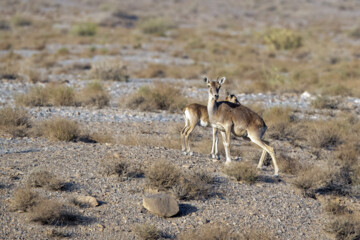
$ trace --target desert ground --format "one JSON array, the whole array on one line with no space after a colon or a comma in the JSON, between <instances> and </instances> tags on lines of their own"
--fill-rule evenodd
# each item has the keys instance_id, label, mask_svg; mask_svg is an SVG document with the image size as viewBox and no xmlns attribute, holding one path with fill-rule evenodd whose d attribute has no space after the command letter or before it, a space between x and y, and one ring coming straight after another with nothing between
<instances>
[{"instance_id":1,"label":"desert ground","mask_svg":"<svg viewBox=\"0 0 360 240\"><path fill-rule=\"evenodd\" d=\"M304 0L205 1L175 0L101 1L97 0L61 1L39 0L2 0L0 7L0 239L204 239L360 239L360 1ZM211 158L212 130L198 125L189 137L193 154L184 154L181 148L180 133L184 126L184 107L191 103L207 104L208 90L203 80L204 75L213 80L223 76L227 79L220 90L220 100L233 93L241 104L251 109L264 119L268 128L264 138L274 148L280 171L275 177L271 157L267 157L262 169L256 169L262 151L257 145L232 135L230 149L234 161L225 167L225 153L221 136L219 142L220 160ZM179 212L173 217L161 217L144 208L143 197L158 193L165 193L175 198L179 205Z\"/></svg>"}]
</instances>

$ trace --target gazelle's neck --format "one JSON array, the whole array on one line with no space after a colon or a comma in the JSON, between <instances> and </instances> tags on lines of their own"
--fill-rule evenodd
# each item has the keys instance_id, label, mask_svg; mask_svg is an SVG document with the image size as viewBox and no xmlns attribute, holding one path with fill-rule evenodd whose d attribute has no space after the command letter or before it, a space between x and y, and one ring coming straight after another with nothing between
<instances>
[{"instance_id":1,"label":"gazelle's neck","mask_svg":"<svg viewBox=\"0 0 360 240\"><path fill-rule=\"evenodd\" d=\"M208 101L207 109L208 111L210 123L212 121L214 114L217 109L217 103L215 99L213 97L209 96Z\"/></svg>"}]
</instances>

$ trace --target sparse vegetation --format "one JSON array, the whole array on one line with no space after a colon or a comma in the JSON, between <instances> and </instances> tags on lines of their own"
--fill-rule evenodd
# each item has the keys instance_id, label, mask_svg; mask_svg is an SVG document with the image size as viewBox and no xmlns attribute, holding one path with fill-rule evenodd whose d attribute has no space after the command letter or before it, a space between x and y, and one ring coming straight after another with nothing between
<instances>
[{"instance_id":1,"label":"sparse vegetation","mask_svg":"<svg viewBox=\"0 0 360 240\"><path fill-rule=\"evenodd\" d=\"M322 109L336 109L338 104L335 100L333 100L328 97L318 96L317 98L311 101L311 106L315 108Z\"/></svg>"},{"instance_id":2,"label":"sparse vegetation","mask_svg":"<svg viewBox=\"0 0 360 240\"><path fill-rule=\"evenodd\" d=\"M109 95L100 82L91 82L87 84L85 88L80 91L78 95L77 100L81 105L87 105L96 106L100 108L104 107L109 105L110 98Z\"/></svg>"},{"instance_id":3,"label":"sparse vegetation","mask_svg":"<svg viewBox=\"0 0 360 240\"><path fill-rule=\"evenodd\" d=\"M155 226L156 225L146 224L138 224L134 226L133 230L138 237L143 240L155 240L160 239L162 234L161 233Z\"/></svg>"},{"instance_id":4,"label":"sparse vegetation","mask_svg":"<svg viewBox=\"0 0 360 240\"><path fill-rule=\"evenodd\" d=\"M140 88L137 92L130 96L126 103L126 107L133 109L138 109L142 111L167 110L173 112L182 110L186 106L187 102L185 98L181 93L180 90L166 84L158 82L151 87L146 86Z\"/></svg>"},{"instance_id":5,"label":"sparse vegetation","mask_svg":"<svg viewBox=\"0 0 360 240\"><path fill-rule=\"evenodd\" d=\"M41 200L40 196L29 188L20 188L15 191L15 192L13 197L10 202L10 209L13 211L18 211L27 212L33 207Z\"/></svg>"},{"instance_id":6,"label":"sparse vegetation","mask_svg":"<svg viewBox=\"0 0 360 240\"><path fill-rule=\"evenodd\" d=\"M293 110L291 108L287 107L273 107L271 108L266 110L263 114L263 118L266 123L269 127L270 136L273 138L278 139L283 139L288 137L289 131L291 131L291 126L290 128L291 122L293 122L294 121L292 115Z\"/></svg>"},{"instance_id":7,"label":"sparse vegetation","mask_svg":"<svg viewBox=\"0 0 360 240\"><path fill-rule=\"evenodd\" d=\"M234 178L238 181L243 181L247 183L253 183L257 181L258 175L255 166L248 162L234 162L229 165L224 167L223 172L227 175Z\"/></svg>"},{"instance_id":8,"label":"sparse vegetation","mask_svg":"<svg viewBox=\"0 0 360 240\"><path fill-rule=\"evenodd\" d=\"M298 48L302 46L302 37L293 31L292 30L284 29L273 29L267 33L264 38L266 44L267 44L273 48L279 50L286 50Z\"/></svg>"},{"instance_id":9,"label":"sparse vegetation","mask_svg":"<svg viewBox=\"0 0 360 240\"><path fill-rule=\"evenodd\" d=\"M0 132L4 132L9 134L13 136L14 137L22 137L27 135L27 131L30 126L31 126L30 122L30 118L27 112L24 110L20 108L14 108L7 107L0 109Z\"/></svg>"},{"instance_id":10,"label":"sparse vegetation","mask_svg":"<svg viewBox=\"0 0 360 240\"><path fill-rule=\"evenodd\" d=\"M63 118L56 117L51 119L50 119L43 122L40 127L40 135L42 135L52 140L67 141L72 141L76 139L79 135L79 127L77 123L71 120L70 120Z\"/></svg>"},{"instance_id":11,"label":"sparse vegetation","mask_svg":"<svg viewBox=\"0 0 360 240\"><path fill-rule=\"evenodd\" d=\"M30 213L30 217L31 221L38 222L44 225L58 225L56 226L72 225L76 224L80 219L78 214L70 207L62 204L54 200L43 200L33 207Z\"/></svg>"},{"instance_id":12,"label":"sparse vegetation","mask_svg":"<svg viewBox=\"0 0 360 240\"><path fill-rule=\"evenodd\" d=\"M129 78L128 74L127 73L127 68L125 64L119 61L111 61L109 62L101 62L93 64L91 69L90 76L92 78L96 80L105 80L118 81L122 81L127 82Z\"/></svg>"},{"instance_id":13,"label":"sparse vegetation","mask_svg":"<svg viewBox=\"0 0 360 240\"><path fill-rule=\"evenodd\" d=\"M117 175L121 181L122 180L130 179L142 176L144 174L143 171L140 166L139 166L135 164L130 161L125 160L125 159L112 156L108 157L107 157L102 161L103 167L103 171L106 175L110 176L111 175Z\"/></svg>"},{"instance_id":14,"label":"sparse vegetation","mask_svg":"<svg viewBox=\"0 0 360 240\"><path fill-rule=\"evenodd\" d=\"M157 18L153 18L147 19L141 22L140 27L143 33L147 34L151 34L160 36L164 36L166 32L167 31L171 29L175 28L175 24L169 19L166 19L158 17Z\"/></svg>"},{"instance_id":15,"label":"sparse vegetation","mask_svg":"<svg viewBox=\"0 0 360 240\"><path fill-rule=\"evenodd\" d=\"M21 27L28 26L32 25L32 20L29 18L24 16L18 15L14 15L11 20L11 21L14 26Z\"/></svg>"},{"instance_id":16,"label":"sparse vegetation","mask_svg":"<svg viewBox=\"0 0 360 240\"><path fill-rule=\"evenodd\" d=\"M145 173L145 175L148 187L157 189L160 191L169 191L173 193L180 199L186 200L197 199L202 199L208 197L210 193L210 189L207 183L200 176L193 172L191 173L186 173L181 170L177 167L173 165L165 160L158 160L151 165L149 169Z\"/></svg>"},{"instance_id":17,"label":"sparse vegetation","mask_svg":"<svg viewBox=\"0 0 360 240\"><path fill-rule=\"evenodd\" d=\"M59 179L53 174L45 170L41 169L37 169L30 173L30 174L27 180L27 185L31 187L42 187L47 188L47 189L56 191L64 189L65 185L65 183Z\"/></svg>"},{"instance_id":18,"label":"sparse vegetation","mask_svg":"<svg viewBox=\"0 0 360 240\"><path fill-rule=\"evenodd\" d=\"M81 22L83 23L78 23L72 26L71 32L75 35L80 36L95 36L97 32L97 28L98 28L97 24L92 22Z\"/></svg>"},{"instance_id":19,"label":"sparse vegetation","mask_svg":"<svg viewBox=\"0 0 360 240\"><path fill-rule=\"evenodd\" d=\"M337 217L336 218L331 220L326 229L327 231L332 233L335 234L336 239L341 240L352 240L359 239L360 237L360 219L354 215L352 214L345 214L345 215Z\"/></svg>"}]
</instances>

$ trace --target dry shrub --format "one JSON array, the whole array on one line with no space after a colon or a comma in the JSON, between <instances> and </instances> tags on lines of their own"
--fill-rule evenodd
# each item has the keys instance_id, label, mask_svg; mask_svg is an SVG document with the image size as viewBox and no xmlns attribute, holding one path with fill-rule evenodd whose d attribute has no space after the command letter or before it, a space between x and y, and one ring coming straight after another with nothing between
<instances>
[{"instance_id":1,"label":"dry shrub","mask_svg":"<svg viewBox=\"0 0 360 240\"><path fill-rule=\"evenodd\" d=\"M317 98L311 101L311 105L313 108L324 109L337 109L338 103L334 100L331 99L327 97L318 96Z\"/></svg>"},{"instance_id":2,"label":"dry shrub","mask_svg":"<svg viewBox=\"0 0 360 240\"><path fill-rule=\"evenodd\" d=\"M318 148L331 148L335 147L343 142L344 138L343 136L345 132L345 131L344 127L339 124L341 123L334 121L329 120L325 121L318 121L308 124L308 135L307 139L311 146Z\"/></svg>"},{"instance_id":3,"label":"dry shrub","mask_svg":"<svg viewBox=\"0 0 360 240\"><path fill-rule=\"evenodd\" d=\"M167 31L176 27L174 23L171 20L158 17L154 18L152 18L144 20L145 21L140 22L140 28L144 34L151 34L160 36L164 36L166 32Z\"/></svg>"},{"instance_id":4,"label":"dry shrub","mask_svg":"<svg viewBox=\"0 0 360 240\"><path fill-rule=\"evenodd\" d=\"M108 133L92 133L91 135L90 133L89 139L90 139L96 142L97 143L104 143L102 144L109 143L114 143L114 139L112 135Z\"/></svg>"},{"instance_id":5,"label":"dry shrub","mask_svg":"<svg viewBox=\"0 0 360 240\"><path fill-rule=\"evenodd\" d=\"M63 232L56 229L53 229L48 232L47 233L47 237L50 239L54 239L69 238L71 235L68 233Z\"/></svg>"},{"instance_id":6,"label":"dry shrub","mask_svg":"<svg viewBox=\"0 0 360 240\"><path fill-rule=\"evenodd\" d=\"M15 99L17 104L24 106L71 106L75 105L75 94L73 88L62 85L50 84L43 87L39 86L33 87L26 93L18 95Z\"/></svg>"},{"instance_id":7,"label":"dry shrub","mask_svg":"<svg viewBox=\"0 0 360 240\"><path fill-rule=\"evenodd\" d=\"M297 174L301 168L301 165L298 159L292 158L282 154L278 156L277 159L278 164L281 171L282 172L294 175L298 175Z\"/></svg>"},{"instance_id":8,"label":"dry shrub","mask_svg":"<svg viewBox=\"0 0 360 240\"><path fill-rule=\"evenodd\" d=\"M360 218L353 214L344 214L344 215L337 217L336 218L331 220L331 221L326 227L326 231L335 234L336 239L341 240L351 240L360 239Z\"/></svg>"},{"instance_id":9,"label":"dry shrub","mask_svg":"<svg viewBox=\"0 0 360 240\"><path fill-rule=\"evenodd\" d=\"M104 80L119 81L123 81L127 82L129 78L128 74L127 73L127 67L122 62L116 61L112 61L108 62L98 62L93 64L90 73L90 77L96 80Z\"/></svg>"},{"instance_id":10,"label":"dry shrub","mask_svg":"<svg viewBox=\"0 0 360 240\"><path fill-rule=\"evenodd\" d=\"M263 113L263 117L266 123L269 125L270 135L273 138L279 139L286 138L289 133L290 129L291 122L293 122L293 119L292 114L293 110L291 108L287 107L274 107L267 110Z\"/></svg>"},{"instance_id":11,"label":"dry shrub","mask_svg":"<svg viewBox=\"0 0 360 240\"><path fill-rule=\"evenodd\" d=\"M169 191L176 195L179 199L186 200L197 199L201 199L205 198L209 196L209 187L207 183L200 176L193 172L187 173L170 163L164 160L158 160L151 165L149 169L145 173L145 175L148 187L157 189L160 191Z\"/></svg>"},{"instance_id":12,"label":"dry shrub","mask_svg":"<svg viewBox=\"0 0 360 240\"><path fill-rule=\"evenodd\" d=\"M66 141L72 141L76 139L79 135L79 128L78 124L74 121L63 118L57 117L53 118L45 121L44 120L40 126L40 135L41 135L53 140Z\"/></svg>"},{"instance_id":13,"label":"dry shrub","mask_svg":"<svg viewBox=\"0 0 360 240\"><path fill-rule=\"evenodd\" d=\"M342 215L346 213L351 213L351 211L343 204L338 200L340 199L330 199L332 200L328 200L325 206L325 210L329 213L333 214L334 215Z\"/></svg>"},{"instance_id":14,"label":"dry shrub","mask_svg":"<svg viewBox=\"0 0 360 240\"><path fill-rule=\"evenodd\" d=\"M315 197L315 192L316 188L322 185L326 182L328 176L323 169L315 165L312 166L308 165L309 166L304 166L298 173L296 178L293 184L299 189L301 190L304 196L309 197Z\"/></svg>"},{"instance_id":15,"label":"dry shrub","mask_svg":"<svg viewBox=\"0 0 360 240\"><path fill-rule=\"evenodd\" d=\"M103 87L100 82L98 82L94 81L94 82L89 83L85 88L80 91L77 100L81 105L89 105L96 106L100 108L104 107L109 105L110 99L109 95L105 89Z\"/></svg>"},{"instance_id":16,"label":"dry shrub","mask_svg":"<svg viewBox=\"0 0 360 240\"><path fill-rule=\"evenodd\" d=\"M119 157L111 156L112 157L107 157L102 161L103 169L103 173L104 173L108 176L112 175L116 175L118 176L120 180L125 180L139 177L143 176L144 172L143 171L139 165L132 162Z\"/></svg>"},{"instance_id":17,"label":"dry shrub","mask_svg":"<svg viewBox=\"0 0 360 240\"><path fill-rule=\"evenodd\" d=\"M356 162L360 153L360 145L356 142L348 142L346 143L341 145L338 149L336 153L337 158L341 160L342 164L347 165L356 165Z\"/></svg>"},{"instance_id":18,"label":"dry shrub","mask_svg":"<svg viewBox=\"0 0 360 240\"><path fill-rule=\"evenodd\" d=\"M133 230L138 237L143 240L153 240L160 239L162 235L160 231L157 229L155 225L147 224L136 224L133 228Z\"/></svg>"},{"instance_id":19,"label":"dry shrub","mask_svg":"<svg viewBox=\"0 0 360 240\"><path fill-rule=\"evenodd\" d=\"M265 35L264 39L266 44L267 44L271 47L278 50L287 50L301 47L302 45L302 37L293 31L292 30L284 29L272 29Z\"/></svg>"},{"instance_id":20,"label":"dry shrub","mask_svg":"<svg viewBox=\"0 0 360 240\"><path fill-rule=\"evenodd\" d=\"M43 73L36 69L29 67L24 67L26 68L22 69L22 74L23 74L28 78L26 79L32 83L42 82L46 82L47 80L47 78L44 73Z\"/></svg>"},{"instance_id":21,"label":"dry shrub","mask_svg":"<svg viewBox=\"0 0 360 240\"><path fill-rule=\"evenodd\" d=\"M30 126L30 122L28 113L24 110L19 108L14 108L7 107L0 109L0 131L10 134L14 137L22 137L27 135L27 130Z\"/></svg>"},{"instance_id":22,"label":"dry shrub","mask_svg":"<svg viewBox=\"0 0 360 240\"><path fill-rule=\"evenodd\" d=\"M59 190L63 190L65 186L65 183L59 179L53 174L45 170L39 169L30 173L30 174L27 180L27 185L30 187L42 187L46 188L50 190L58 191Z\"/></svg>"},{"instance_id":23,"label":"dry shrub","mask_svg":"<svg viewBox=\"0 0 360 240\"><path fill-rule=\"evenodd\" d=\"M0 80L3 79L15 80L16 79L19 77L18 70L19 72L19 66L15 63L13 61L9 61L4 65L0 65Z\"/></svg>"},{"instance_id":24,"label":"dry shrub","mask_svg":"<svg viewBox=\"0 0 360 240\"><path fill-rule=\"evenodd\" d=\"M257 181L258 175L255 167L249 162L234 162L229 165L230 166L225 166L223 170L224 173L229 176L234 178L238 181L242 181L251 184Z\"/></svg>"},{"instance_id":25,"label":"dry shrub","mask_svg":"<svg viewBox=\"0 0 360 240\"><path fill-rule=\"evenodd\" d=\"M24 106L46 106L48 105L49 97L48 92L45 91L44 87L39 86L35 86L35 87L30 88L30 90L26 93L18 95L15 98L16 104Z\"/></svg>"},{"instance_id":26,"label":"dry shrub","mask_svg":"<svg viewBox=\"0 0 360 240\"><path fill-rule=\"evenodd\" d=\"M142 111L167 110L172 112L180 111L185 107L187 103L186 98L182 94L180 90L175 88L170 85L164 83L157 82L153 86L149 87L147 86L139 88L137 92L130 96L126 102L126 107L133 109L138 109Z\"/></svg>"},{"instance_id":27,"label":"dry shrub","mask_svg":"<svg viewBox=\"0 0 360 240\"><path fill-rule=\"evenodd\" d=\"M39 202L40 198L38 194L34 192L29 188L20 188L16 190L14 194L13 199L10 200L10 209L13 211L19 211L26 212L28 211Z\"/></svg>"},{"instance_id":28,"label":"dry shrub","mask_svg":"<svg viewBox=\"0 0 360 240\"><path fill-rule=\"evenodd\" d=\"M81 22L83 23L78 23L72 26L71 33L78 36L92 36L96 35L98 26L97 25L96 23L90 22Z\"/></svg>"},{"instance_id":29,"label":"dry shrub","mask_svg":"<svg viewBox=\"0 0 360 240\"><path fill-rule=\"evenodd\" d=\"M28 26L32 25L32 20L29 18L25 16L18 15L14 15L11 19L11 21L14 26L21 27Z\"/></svg>"},{"instance_id":30,"label":"dry shrub","mask_svg":"<svg viewBox=\"0 0 360 240\"><path fill-rule=\"evenodd\" d=\"M51 200L42 200L36 205L31 209L30 216L31 221L38 222L44 225L55 225L59 226L68 225L75 225L79 219L79 215L71 208L58 202Z\"/></svg>"},{"instance_id":31,"label":"dry shrub","mask_svg":"<svg viewBox=\"0 0 360 240\"><path fill-rule=\"evenodd\" d=\"M187 240L191 239L204 240L221 240L238 239L238 238L237 234L234 234L232 230L228 227L223 224L207 224L192 230L187 230L183 232L180 233L177 237L178 240Z\"/></svg>"}]
</instances>

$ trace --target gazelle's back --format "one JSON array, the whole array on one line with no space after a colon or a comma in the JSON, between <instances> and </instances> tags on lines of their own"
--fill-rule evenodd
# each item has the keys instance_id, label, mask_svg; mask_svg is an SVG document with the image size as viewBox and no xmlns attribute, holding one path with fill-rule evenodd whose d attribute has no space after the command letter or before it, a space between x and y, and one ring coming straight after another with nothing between
<instances>
[{"instance_id":1,"label":"gazelle's back","mask_svg":"<svg viewBox=\"0 0 360 240\"><path fill-rule=\"evenodd\" d=\"M207 110L207 106L202 105L200 104L195 103L187 105L184 110L186 116L187 112L186 114L187 110L192 116L196 117L202 126L207 126L209 123L209 118Z\"/></svg>"}]
</instances>

